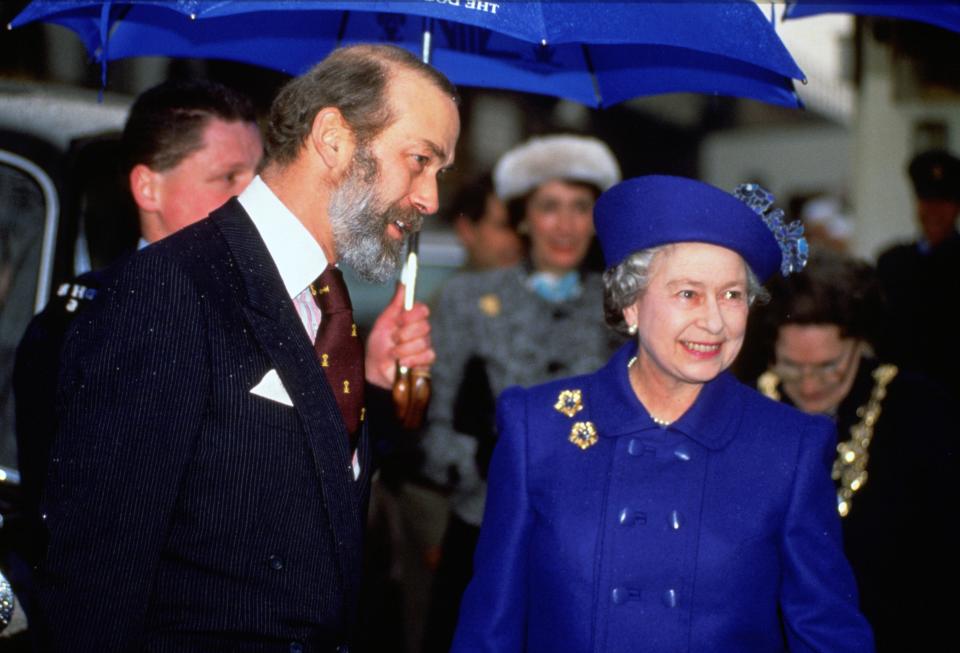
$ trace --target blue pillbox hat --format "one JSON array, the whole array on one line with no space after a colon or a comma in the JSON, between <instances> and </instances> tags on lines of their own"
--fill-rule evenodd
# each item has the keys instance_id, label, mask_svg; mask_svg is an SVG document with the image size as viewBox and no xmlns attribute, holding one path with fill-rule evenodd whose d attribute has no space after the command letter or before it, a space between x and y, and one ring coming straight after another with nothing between
<instances>
[{"instance_id":1,"label":"blue pillbox hat","mask_svg":"<svg viewBox=\"0 0 960 653\"><path fill-rule=\"evenodd\" d=\"M781 267L781 247L762 217L742 201L731 194L708 184L691 179L664 175L651 175L626 180L612 187L600 196L594 208L595 229L608 267L616 266L632 253L656 246L681 242L703 242L731 249L741 255L762 283Z\"/></svg>"}]
</instances>

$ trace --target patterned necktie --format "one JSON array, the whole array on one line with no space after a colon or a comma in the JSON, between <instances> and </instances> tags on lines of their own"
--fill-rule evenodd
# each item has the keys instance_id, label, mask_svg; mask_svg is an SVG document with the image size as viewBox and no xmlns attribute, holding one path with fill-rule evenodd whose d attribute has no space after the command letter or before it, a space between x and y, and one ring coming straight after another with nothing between
<instances>
[{"instance_id":1,"label":"patterned necktie","mask_svg":"<svg viewBox=\"0 0 960 653\"><path fill-rule=\"evenodd\" d=\"M363 420L364 364L363 346L353 319L351 300L340 269L329 265L324 271L310 286L312 294L322 313L315 343L315 351L336 399L349 434L352 440Z\"/></svg>"}]
</instances>

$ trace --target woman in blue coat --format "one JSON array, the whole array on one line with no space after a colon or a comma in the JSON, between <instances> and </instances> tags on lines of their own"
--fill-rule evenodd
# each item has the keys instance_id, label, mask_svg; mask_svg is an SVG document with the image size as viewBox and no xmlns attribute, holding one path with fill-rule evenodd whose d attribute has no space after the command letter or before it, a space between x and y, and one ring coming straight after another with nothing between
<instances>
[{"instance_id":1,"label":"woman in blue coat","mask_svg":"<svg viewBox=\"0 0 960 653\"><path fill-rule=\"evenodd\" d=\"M599 372L503 393L498 404L499 441L491 463L487 505L471 583L463 600L453 651L457 653L667 652L872 652L870 628L858 611L855 583L842 551L835 493L828 471L837 442L832 424L764 398L726 372L741 348L750 303L766 293L759 284L779 268L785 273L803 267L807 253L798 227L784 224L768 193L753 184L739 187L735 196L694 180L652 175L622 182L602 195L595 207L596 228L608 267L604 277L607 322L634 337Z\"/></svg>"}]
</instances>

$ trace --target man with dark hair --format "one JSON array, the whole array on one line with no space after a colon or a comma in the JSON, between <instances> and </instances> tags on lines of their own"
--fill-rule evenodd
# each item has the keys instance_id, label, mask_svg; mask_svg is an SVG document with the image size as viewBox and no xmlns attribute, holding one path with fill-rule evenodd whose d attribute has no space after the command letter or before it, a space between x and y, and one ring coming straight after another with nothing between
<instances>
[{"instance_id":1,"label":"man with dark hair","mask_svg":"<svg viewBox=\"0 0 960 653\"><path fill-rule=\"evenodd\" d=\"M960 277L960 234L957 230L957 219L960 214L960 159L945 150L936 149L922 152L911 159L907 171L913 186L916 203L916 216L922 235L916 242L894 246L881 254L877 263L877 271L889 305L890 316L880 348L888 358L904 367L925 373L950 388L956 398L960 398L960 356L955 348L943 346L943 327L952 321L957 282Z\"/></svg>"},{"instance_id":2,"label":"man with dark hair","mask_svg":"<svg viewBox=\"0 0 960 653\"><path fill-rule=\"evenodd\" d=\"M393 384L396 360L405 367L428 366L434 359L424 305L403 313L398 295L374 326L364 358L352 321L349 297L335 264L344 260L363 277L385 280L398 266L403 237L438 209L437 178L451 163L460 128L456 99L450 83L401 50L385 46L357 46L336 52L282 91L269 120L267 164L245 191L202 220L144 250L120 268L67 340L58 391L60 428L53 448L43 507L50 543L38 569L40 603L46 627L46 650L123 651L347 651L356 612L374 413L367 418L364 398ZM365 135L354 127L370 115L354 98L376 88L366 108L382 115Z\"/></svg>"},{"instance_id":3,"label":"man with dark hair","mask_svg":"<svg viewBox=\"0 0 960 653\"><path fill-rule=\"evenodd\" d=\"M123 144L130 189L138 208L142 236L145 242L154 242L200 219L245 188L255 174L263 150L253 104L247 97L217 83L195 80L166 82L141 94L133 105L123 133Z\"/></svg>"},{"instance_id":4,"label":"man with dark hair","mask_svg":"<svg viewBox=\"0 0 960 653\"><path fill-rule=\"evenodd\" d=\"M467 252L466 267L473 270L507 267L518 264L524 252L522 240L510 222L505 205L496 195L491 175L487 174L462 187L453 198L447 213L458 237Z\"/></svg>"}]
</instances>

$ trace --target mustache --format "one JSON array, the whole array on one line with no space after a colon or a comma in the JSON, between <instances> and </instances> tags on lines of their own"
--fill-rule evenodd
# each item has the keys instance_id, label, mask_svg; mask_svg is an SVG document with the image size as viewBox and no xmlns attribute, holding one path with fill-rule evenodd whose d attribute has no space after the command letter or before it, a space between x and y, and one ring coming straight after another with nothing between
<instances>
[{"instance_id":1,"label":"mustache","mask_svg":"<svg viewBox=\"0 0 960 653\"><path fill-rule=\"evenodd\" d=\"M414 233L420 231L424 222L425 216L414 207L405 208L395 205L391 205L382 215L384 222L384 229L388 225L395 222L402 222L404 226L403 233Z\"/></svg>"}]
</instances>

